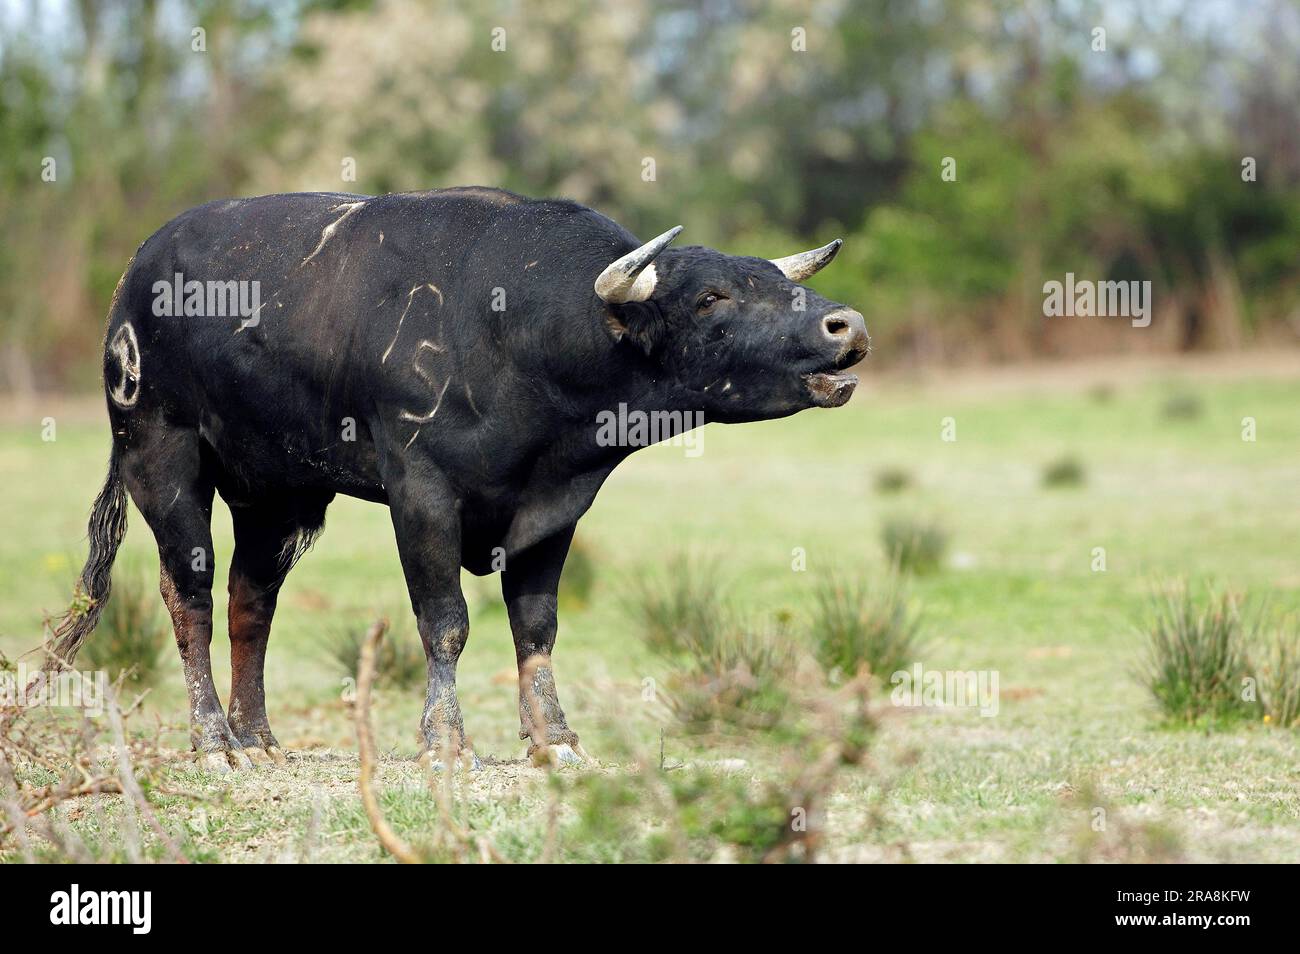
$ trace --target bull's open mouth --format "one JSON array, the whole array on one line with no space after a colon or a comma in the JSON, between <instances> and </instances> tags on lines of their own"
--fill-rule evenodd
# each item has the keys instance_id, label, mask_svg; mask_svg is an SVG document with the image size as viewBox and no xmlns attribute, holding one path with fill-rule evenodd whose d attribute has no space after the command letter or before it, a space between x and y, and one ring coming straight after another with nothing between
<instances>
[{"instance_id":1,"label":"bull's open mouth","mask_svg":"<svg viewBox=\"0 0 1300 954\"><path fill-rule=\"evenodd\" d=\"M804 379L815 406L822 407L839 407L846 403L852 395L859 381L857 375L843 371L812 373L805 375Z\"/></svg>"}]
</instances>

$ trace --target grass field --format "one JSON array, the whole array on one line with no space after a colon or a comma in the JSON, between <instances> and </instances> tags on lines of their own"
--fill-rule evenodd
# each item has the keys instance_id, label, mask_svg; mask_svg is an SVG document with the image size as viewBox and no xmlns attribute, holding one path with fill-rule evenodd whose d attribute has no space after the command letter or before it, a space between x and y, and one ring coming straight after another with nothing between
<instances>
[{"instance_id":1,"label":"grass field","mask_svg":"<svg viewBox=\"0 0 1300 954\"><path fill-rule=\"evenodd\" d=\"M833 569L875 575L887 568L879 537L882 521L896 513L937 519L951 534L945 567L914 582L931 642L920 662L930 669L997 670L1001 708L991 719L972 709L895 709L883 692L881 725L869 762L843 778L819 819L826 859L899 861L1102 860L1300 861L1300 735L1252 721L1216 731L1167 728L1134 678L1151 591L1171 579L1208 580L1257 595L1277 611L1300 611L1300 367L1264 358L1225 365L1125 365L1081 371L1071 368L868 382L847 408L746 427L706 427L702 457L659 446L632 457L611 479L578 531L597 563L589 604L562 612L556 663L561 699L597 765L560 774L621 776L625 736L658 755L661 727L666 762L756 778L776 769L762 734L721 744L688 739L642 698L643 680L663 675L634 633L623 600L629 581L692 554L717 560L732 596L755 614L806 614L814 585ZM341 675L324 648L331 633L388 614L394 639L416 641L386 509L342 498L330 510L326 532L285 585L269 653L267 684L271 725L292 753L289 765L219 778L198 774L179 758L161 812L193 858L229 861L383 859L358 800L356 742ZM109 435L92 408L9 417L0 433L0 649L12 659L39 643L41 612L62 609L84 552L85 515L103 476ZM459 673L461 701L476 749L500 762L460 780L458 809L509 858L528 861L540 853L548 775L519 761L513 649L494 579L466 579L473 627ZM383 803L395 828L415 842L428 840L440 817L413 758L422 692L382 690L375 713L382 760ZM571 805L561 808L558 858L615 861L644 857L636 839L606 838ZM166 722L168 744L183 747L185 702L178 661L171 650L143 715ZM134 511L121 560L156 573L152 535ZM1080 486L1044 487L1042 468L1068 453L1085 469ZM909 471L913 486L894 495L876 491L874 474L889 465ZM220 506L214 525L220 580L231 548L228 514ZM59 811L92 837L101 816L71 802ZM229 687L223 631L213 641L219 692ZM1199 397L1199 413L1166 414L1169 400ZM58 439L42 441L40 418L55 415ZM794 548L806 550L807 570L792 571ZM1246 417L1255 419L1257 440L1241 439ZM956 441L941 440L945 418L953 418ZM1109 821L1100 833L1090 823L1100 807ZM1105 572L1093 570L1097 547L1105 549Z\"/></svg>"}]
</instances>

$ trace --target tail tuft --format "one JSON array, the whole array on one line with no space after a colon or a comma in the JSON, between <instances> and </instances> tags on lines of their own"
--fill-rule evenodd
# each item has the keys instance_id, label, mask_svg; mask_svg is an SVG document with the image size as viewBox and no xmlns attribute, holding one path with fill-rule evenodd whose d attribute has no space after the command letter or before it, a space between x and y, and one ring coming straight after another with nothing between
<instances>
[{"instance_id":1,"label":"tail tuft","mask_svg":"<svg viewBox=\"0 0 1300 954\"><path fill-rule=\"evenodd\" d=\"M118 449L113 448L104 485L94 503L88 525L89 551L72 604L48 640L43 669L50 671L70 666L85 641L97 624L111 591L111 572L116 553L125 534L127 523L127 495L121 475L121 464Z\"/></svg>"}]
</instances>

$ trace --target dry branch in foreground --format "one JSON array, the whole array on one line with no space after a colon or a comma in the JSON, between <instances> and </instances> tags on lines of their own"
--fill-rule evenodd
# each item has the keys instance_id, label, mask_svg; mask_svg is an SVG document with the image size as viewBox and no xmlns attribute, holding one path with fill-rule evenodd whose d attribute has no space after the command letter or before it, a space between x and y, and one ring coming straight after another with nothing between
<instances>
[{"instance_id":1,"label":"dry branch in foreground","mask_svg":"<svg viewBox=\"0 0 1300 954\"><path fill-rule=\"evenodd\" d=\"M370 717L372 690L376 672L376 656L388 624L386 619L379 619L371 626L362 645L359 665L355 715L357 729L360 764L358 778L359 791L365 812L372 828L382 847L400 863L417 865L422 860L408 843L395 833L386 821L373 787L373 780L377 761Z\"/></svg>"}]
</instances>

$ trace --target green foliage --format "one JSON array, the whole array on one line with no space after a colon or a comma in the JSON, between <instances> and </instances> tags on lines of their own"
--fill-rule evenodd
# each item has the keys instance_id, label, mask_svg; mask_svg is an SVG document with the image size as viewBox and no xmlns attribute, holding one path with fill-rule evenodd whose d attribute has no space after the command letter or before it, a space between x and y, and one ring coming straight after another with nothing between
<instances>
[{"instance_id":1,"label":"green foliage","mask_svg":"<svg viewBox=\"0 0 1300 954\"><path fill-rule=\"evenodd\" d=\"M874 486L878 493L885 494L893 494L898 493L911 487L914 482L910 472L904 468L895 466L883 467L877 471L874 480Z\"/></svg>"},{"instance_id":2,"label":"green foliage","mask_svg":"<svg viewBox=\"0 0 1300 954\"><path fill-rule=\"evenodd\" d=\"M646 576L632 585L624 603L646 647L674 667L665 695L676 718L692 732L705 732L736 726L776 726L789 701L787 681L795 666L796 639L782 619L760 624L743 618L724 599L716 564L684 557L671 560L663 573Z\"/></svg>"},{"instance_id":3,"label":"green foliage","mask_svg":"<svg viewBox=\"0 0 1300 954\"><path fill-rule=\"evenodd\" d=\"M948 545L948 531L936 520L904 516L892 516L885 521L882 528L882 543L886 556L892 565L903 571L919 574L932 573L940 568Z\"/></svg>"},{"instance_id":4,"label":"green foliage","mask_svg":"<svg viewBox=\"0 0 1300 954\"><path fill-rule=\"evenodd\" d=\"M1171 421L1190 421L1201 417L1204 413L1204 403L1198 395L1190 392L1181 392L1169 396L1161 407L1161 414L1164 419Z\"/></svg>"},{"instance_id":5,"label":"green foliage","mask_svg":"<svg viewBox=\"0 0 1300 954\"><path fill-rule=\"evenodd\" d=\"M1172 722L1186 724L1216 723L1243 717L1250 710L1243 696L1244 679L1251 673L1247 655L1254 640L1254 625L1244 616L1239 598L1227 592L1217 593L1209 588L1202 594L1194 594L1186 585L1178 584L1156 599L1151 618L1145 625L1146 642L1138 676L1165 717Z\"/></svg>"},{"instance_id":6,"label":"green foliage","mask_svg":"<svg viewBox=\"0 0 1300 954\"><path fill-rule=\"evenodd\" d=\"M726 845L730 850L731 859L745 863L759 863L787 840L791 829L791 810L788 793L773 785L754 786L748 778L731 775L718 775L694 771L668 775L668 787L678 811L686 839L698 846Z\"/></svg>"},{"instance_id":7,"label":"green foliage","mask_svg":"<svg viewBox=\"0 0 1300 954\"><path fill-rule=\"evenodd\" d=\"M865 669L886 682L892 673L910 667L918 658L925 645L919 609L911 599L905 579L895 570L873 581L865 577L843 580L832 577L822 580L816 592L810 627L809 640L815 657L832 680L853 676Z\"/></svg>"},{"instance_id":8,"label":"green foliage","mask_svg":"<svg viewBox=\"0 0 1300 954\"><path fill-rule=\"evenodd\" d=\"M124 671L131 671L130 681L151 686L157 678L164 651L172 642L172 628L166 614L157 588L141 570L119 567L113 573L111 593L97 627L81 650L77 660L78 668L106 671L110 679L115 679Z\"/></svg>"},{"instance_id":9,"label":"green foliage","mask_svg":"<svg viewBox=\"0 0 1300 954\"><path fill-rule=\"evenodd\" d=\"M587 607L596 579L596 559L592 549L582 537L575 537L570 546L560 579L557 598L559 606L562 610L579 610Z\"/></svg>"},{"instance_id":10,"label":"green foliage","mask_svg":"<svg viewBox=\"0 0 1300 954\"><path fill-rule=\"evenodd\" d=\"M1086 777L1066 796L1067 811L1076 819L1073 843L1073 861L1083 864L1111 863L1130 864L1169 864L1187 861L1187 847L1181 834L1163 820L1140 817L1132 819L1108 798L1095 779Z\"/></svg>"},{"instance_id":11,"label":"green foliage","mask_svg":"<svg viewBox=\"0 0 1300 954\"><path fill-rule=\"evenodd\" d=\"M623 599L625 609L638 629L641 640L651 651L663 657L674 658L686 655L707 656L729 625L732 613L721 597L721 581L716 564L679 555L666 562L663 574L650 574L633 580Z\"/></svg>"},{"instance_id":12,"label":"green foliage","mask_svg":"<svg viewBox=\"0 0 1300 954\"><path fill-rule=\"evenodd\" d=\"M1294 617L1265 629L1253 653L1257 660L1255 668L1258 681L1259 699L1266 721L1275 726L1288 729L1300 728L1300 625Z\"/></svg>"},{"instance_id":13,"label":"green foliage","mask_svg":"<svg viewBox=\"0 0 1300 954\"><path fill-rule=\"evenodd\" d=\"M889 319L873 326L878 360L1053 352L1080 345L1044 331L1040 286L1070 270L1082 277L1155 281L1176 333L1161 337L1173 347L1217 346L1285 323L1299 301L1294 251L1300 216L1294 149L1274 131L1298 126L1300 107L1294 80L1259 53L1283 35L1269 17L1242 17L1233 44L1218 43L1215 20L1154 11L1139 40L1151 57L1096 57L1083 43L1094 18L1084 10L1055 4L1040 18L1007 18L991 0L941 0L935 6L851 0L821 11L802 51L795 48L788 5L769 0L725 8L631 0L616 15L596 0L570 0L503 19L490 5L392 0L382 4L312 1L272 12L269 4L178 0L170 17L140 3L100 17L91 5L70 5L49 43L50 22L21 6L8 18L0 62L0 225L0 330L13 346L0 366L1 387L92 386L103 314L123 268L142 238L184 208L218 197L322 187L372 193L478 183L586 201L645 235L682 220L694 241L771 258L843 234L841 262L814 281L819 291ZM206 23L208 48L197 70L187 24ZM1244 180L1241 143L1249 142L1258 175ZM1221 90L1201 92L1207 69L1224 78ZM341 156L356 159L356 181L342 177ZM45 158L57 160L57 180L42 181ZM439 56L425 56L427 36L439 36ZM504 25L506 52L487 42ZM654 179L643 178L645 157L657 161Z\"/></svg>"},{"instance_id":14,"label":"green foliage","mask_svg":"<svg viewBox=\"0 0 1300 954\"><path fill-rule=\"evenodd\" d=\"M625 734L615 735L612 756L630 768L614 777L601 773L566 774L552 778L575 813L560 839L569 860L770 862L813 860L819 843L818 821L813 815L853 768L861 766L876 732L864 683L858 679L835 690L815 678L792 680L780 731L745 720L729 720L736 731L731 737L732 746L746 750L756 746L776 759L775 769L756 774L746 761L656 764ZM645 824L647 812L655 821Z\"/></svg>"},{"instance_id":15,"label":"green foliage","mask_svg":"<svg viewBox=\"0 0 1300 954\"><path fill-rule=\"evenodd\" d=\"M565 828L561 841L566 847L566 860L575 861L664 862L678 860L708 861L720 858L741 863L762 862L791 839L791 794L772 783L756 783L746 774L717 772L695 767L679 767L667 772L650 771L620 777L592 774L562 779L566 803L576 806L575 816ZM639 814L652 803L664 814L663 824L647 832Z\"/></svg>"},{"instance_id":16,"label":"green foliage","mask_svg":"<svg viewBox=\"0 0 1300 954\"><path fill-rule=\"evenodd\" d=\"M423 685L426 681L427 663L421 644L417 638L403 638L399 634L382 641L376 663L376 683L398 689L407 689ZM341 674L356 681L358 673L361 649L365 641L367 625L347 623L336 626L326 637L325 648L328 657Z\"/></svg>"},{"instance_id":17,"label":"green foliage","mask_svg":"<svg viewBox=\"0 0 1300 954\"><path fill-rule=\"evenodd\" d=\"M1079 458L1071 454L1067 454L1050 462L1044 467L1042 475L1042 482L1045 487L1074 487L1081 486L1086 480L1086 470Z\"/></svg>"},{"instance_id":18,"label":"green foliage","mask_svg":"<svg viewBox=\"0 0 1300 954\"><path fill-rule=\"evenodd\" d=\"M1113 385L1105 382L1101 382L1088 388L1087 395L1090 400L1099 405L1106 405L1112 403L1116 394L1116 390Z\"/></svg>"},{"instance_id":19,"label":"green foliage","mask_svg":"<svg viewBox=\"0 0 1300 954\"><path fill-rule=\"evenodd\" d=\"M795 673L797 640L781 627L756 627L733 621L706 646L696 645L672 673L664 688L668 706L683 728L692 733L728 732L737 729L750 730L761 729L776 733L784 732L783 720L791 704L790 681Z\"/></svg>"}]
</instances>

